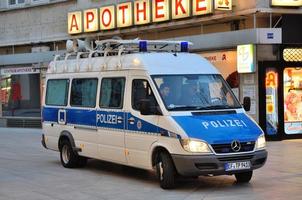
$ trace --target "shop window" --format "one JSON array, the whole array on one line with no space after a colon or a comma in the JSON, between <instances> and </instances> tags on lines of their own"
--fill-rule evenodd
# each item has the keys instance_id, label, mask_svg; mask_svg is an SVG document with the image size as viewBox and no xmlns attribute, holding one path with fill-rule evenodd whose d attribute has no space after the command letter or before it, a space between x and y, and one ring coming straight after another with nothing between
<instances>
[{"instance_id":1,"label":"shop window","mask_svg":"<svg viewBox=\"0 0 302 200\"><path fill-rule=\"evenodd\" d=\"M36 73L32 74L13 74L5 73L7 74L2 74L1 79L1 92L2 114L4 116L11 116L34 117L40 117L41 113L41 104L40 93L41 89L40 84L40 74Z\"/></svg>"},{"instance_id":2,"label":"shop window","mask_svg":"<svg viewBox=\"0 0 302 200\"><path fill-rule=\"evenodd\" d=\"M96 96L97 86L98 80L95 78L87 78L83 79L73 79L72 81L71 94L71 98L70 102L71 106L84 107L95 107L96 103Z\"/></svg>"},{"instance_id":3,"label":"shop window","mask_svg":"<svg viewBox=\"0 0 302 200\"><path fill-rule=\"evenodd\" d=\"M283 77L284 83L284 122L285 133L288 134L302 134L302 68L298 67L294 68L285 68Z\"/></svg>"},{"instance_id":4,"label":"shop window","mask_svg":"<svg viewBox=\"0 0 302 200\"><path fill-rule=\"evenodd\" d=\"M11 78L10 76L6 77L4 75L1 79L1 95L0 93L1 98L1 102L4 108L7 108L8 107L9 99L11 91Z\"/></svg>"},{"instance_id":5,"label":"shop window","mask_svg":"<svg viewBox=\"0 0 302 200\"><path fill-rule=\"evenodd\" d=\"M100 95L100 107L103 108L122 108L123 106L123 101L125 82L125 78L103 78L102 81Z\"/></svg>"},{"instance_id":6,"label":"shop window","mask_svg":"<svg viewBox=\"0 0 302 200\"><path fill-rule=\"evenodd\" d=\"M47 85L46 97L46 101L45 103L46 105L61 106L66 106L67 104L68 92L69 84L69 80L65 79L63 80L59 80L55 79L57 80L48 80Z\"/></svg>"}]
</instances>

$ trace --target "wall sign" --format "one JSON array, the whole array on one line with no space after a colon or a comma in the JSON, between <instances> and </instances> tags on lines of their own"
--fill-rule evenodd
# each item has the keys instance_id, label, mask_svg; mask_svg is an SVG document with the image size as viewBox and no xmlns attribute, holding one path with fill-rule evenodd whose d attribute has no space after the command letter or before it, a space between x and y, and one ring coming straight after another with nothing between
<instances>
[{"instance_id":1,"label":"wall sign","mask_svg":"<svg viewBox=\"0 0 302 200\"><path fill-rule=\"evenodd\" d=\"M255 65L256 61L255 50L255 46L252 44L249 44L245 45L238 45L237 48L237 69L238 73L250 73L255 72Z\"/></svg>"},{"instance_id":2,"label":"wall sign","mask_svg":"<svg viewBox=\"0 0 302 200\"><path fill-rule=\"evenodd\" d=\"M12 67L8 68L1 68L0 72L1 76L12 75L29 74L41 73L40 72L40 70L32 67Z\"/></svg>"},{"instance_id":3,"label":"wall sign","mask_svg":"<svg viewBox=\"0 0 302 200\"><path fill-rule=\"evenodd\" d=\"M134 1L130 1L114 5L97 8L88 9L83 11L77 11L68 13L68 34L77 34L85 32L93 32L101 30L108 30L116 28L122 28L137 25L141 25L166 21L173 19L177 19L186 18L186 17L203 15L213 13L213 0L140 0L136 0ZM229 5L231 4L231 0L223 0L223 6Z\"/></svg>"},{"instance_id":4,"label":"wall sign","mask_svg":"<svg viewBox=\"0 0 302 200\"><path fill-rule=\"evenodd\" d=\"M215 10L232 10L232 0L215 0Z\"/></svg>"},{"instance_id":5,"label":"wall sign","mask_svg":"<svg viewBox=\"0 0 302 200\"><path fill-rule=\"evenodd\" d=\"M139 0L134 2L134 24L137 25L141 25L150 23L151 21L150 9L147 8L150 8L150 1L148 0Z\"/></svg>"},{"instance_id":6,"label":"wall sign","mask_svg":"<svg viewBox=\"0 0 302 200\"><path fill-rule=\"evenodd\" d=\"M302 0L271 0L271 5L274 6L287 6L294 7L298 7L302 6Z\"/></svg>"},{"instance_id":7,"label":"wall sign","mask_svg":"<svg viewBox=\"0 0 302 200\"><path fill-rule=\"evenodd\" d=\"M88 9L90 10L85 10L84 13L85 18L84 19L84 31L86 32L90 32L97 31L99 26L99 22L97 17L98 13L98 9Z\"/></svg>"}]
</instances>

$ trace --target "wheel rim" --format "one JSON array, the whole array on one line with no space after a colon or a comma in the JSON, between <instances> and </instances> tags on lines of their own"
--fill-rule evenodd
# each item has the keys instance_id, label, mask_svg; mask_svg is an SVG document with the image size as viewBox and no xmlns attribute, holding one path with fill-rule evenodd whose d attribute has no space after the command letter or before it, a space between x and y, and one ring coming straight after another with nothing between
<instances>
[{"instance_id":1,"label":"wheel rim","mask_svg":"<svg viewBox=\"0 0 302 200\"><path fill-rule=\"evenodd\" d=\"M158 163L159 167L159 176L160 180L163 180L163 166L162 162L160 162Z\"/></svg>"},{"instance_id":2,"label":"wheel rim","mask_svg":"<svg viewBox=\"0 0 302 200\"><path fill-rule=\"evenodd\" d=\"M62 159L65 164L67 164L69 162L70 158L70 153L69 149L67 145L64 145L62 148Z\"/></svg>"}]
</instances>

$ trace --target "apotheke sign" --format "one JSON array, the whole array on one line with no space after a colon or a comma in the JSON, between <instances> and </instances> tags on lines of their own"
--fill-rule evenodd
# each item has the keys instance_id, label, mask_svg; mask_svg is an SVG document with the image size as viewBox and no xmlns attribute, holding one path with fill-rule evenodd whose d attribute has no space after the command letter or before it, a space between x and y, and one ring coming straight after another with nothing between
<instances>
[{"instance_id":1,"label":"apotheke sign","mask_svg":"<svg viewBox=\"0 0 302 200\"><path fill-rule=\"evenodd\" d=\"M274 6L287 6L294 7L298 7L302 6L302 0L271 0L271 5Z\"/></svg>"},{"instance_id":2,"label":"apotheke sign","mask_svg":"<svg viewBox=\"0 0 302 200\"><path fill-rule=\"evenodd\" d=\"M110 30L116 28L122 28L137 25L141 25L166 21L173 19L177 19L208 14L213 12L213 0L150 0L134 0L136 1L127 2L114 5L90 9L82 11L77 11L68 13L68 34L76 34L84 32L93 32L101 30ZM230 0L226 2L231 2ZM232 5L231 3L227 5Z\"/></svg>"}]
</instances>

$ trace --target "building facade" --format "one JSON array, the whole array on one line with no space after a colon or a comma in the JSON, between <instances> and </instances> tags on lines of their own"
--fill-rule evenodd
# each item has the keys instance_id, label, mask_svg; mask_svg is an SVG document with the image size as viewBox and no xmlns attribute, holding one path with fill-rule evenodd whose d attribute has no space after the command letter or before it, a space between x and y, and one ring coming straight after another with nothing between
<instances>
[{"instance_id":1,"label":"building facade","mask_svg":"<svg viewBox=\"0 0 302 200\"><path fill-rule=\"evenodd\" d=\"M237 0L1 0L0 5L0 59L1 81L1 106L2 125L8 125L8 119L27 118L40 118L41 95L43 91L45 72L49 63L56 54L64 52L67 39L97 40L106 39L116 36L126 39L160 39L187 40L193 42L191 51L205 57L217 67L228 82L241 102L245 96L251 97L251 109L249 113L260 125L268 137L275 139L302 137L302 36L302 30L301 26L302 18L302 0L253 0L249 1Z\"/></svg>"}]
</instances>

